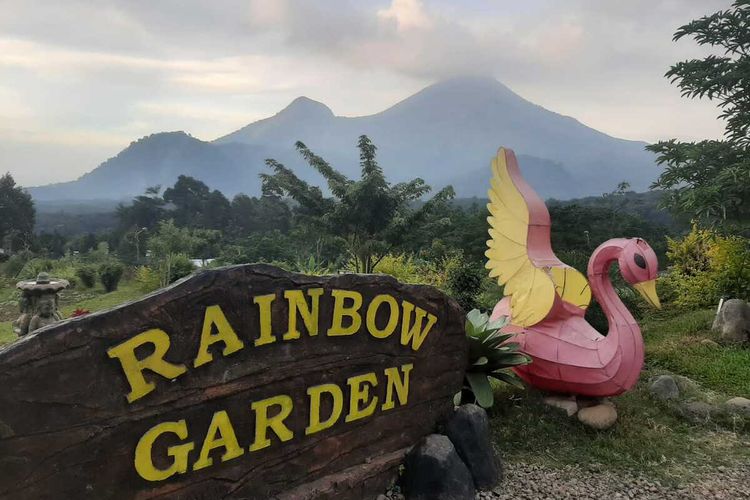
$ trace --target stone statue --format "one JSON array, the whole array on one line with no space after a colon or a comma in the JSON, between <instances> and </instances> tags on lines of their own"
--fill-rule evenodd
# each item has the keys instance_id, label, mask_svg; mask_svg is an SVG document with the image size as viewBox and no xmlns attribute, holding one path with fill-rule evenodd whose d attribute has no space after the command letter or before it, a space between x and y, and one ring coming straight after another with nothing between
<instances>
[{"instance_id":1,"label":"stone statue","mask_svg":"<svg viewBox=\"0 0 750 500\"><path fill-rule=\"evenodd\" d=\"M52 278L46 273L40 273L35 280L28 280L17 283L17 288L23 293L19 303L21 314L17 320L13 322L13 330L17 335L22 336L46 326L61 320L62 316L58 310L58 293L69 285L68 280Z\"/></svg>"},{"instance_id":2,"label":"stone statue","mask_svg":"<svg viewBox=\"0 0 750 500\"><path fill-rule=\"evenodd\" d=\"M26 295L23 295L19 300L19 307L21 315L12 324L13 331L19 336L22 336L28 333L29 329L29 324L33 314L32 302L30 297Z\"/></svg>"},{"instance_id":3,"label":"stone statue","mask_svg":"<svg viewBox=\"0 0 750 500\"><path fill-rule=\"evenodd\" d=\"M54 323L58 321L57 316L56 318L55 301L54 296L48 294L40 297L38 301L36 313L31 319L28 326L28 332L30 333L36 330Z\"/></svg>"}]
</instances>

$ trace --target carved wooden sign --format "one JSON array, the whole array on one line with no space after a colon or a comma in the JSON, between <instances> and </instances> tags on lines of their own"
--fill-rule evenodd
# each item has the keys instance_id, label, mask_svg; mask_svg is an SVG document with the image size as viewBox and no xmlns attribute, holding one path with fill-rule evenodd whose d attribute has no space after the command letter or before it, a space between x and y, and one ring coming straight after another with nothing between
<instances>
[{"instance_id":1,"label":"carved wooden sign","mask_svg":"<svg viewBox=\"0 0 750 500\"><path fill-rule=\"evenodd\" d=\"M452 396L460 389L466 357L463 314L454 301L431 287L404 285L389 277L368 275L311 277L288 273L267 265L245 265L207 271L133 303L45 328L0 350L0 496L4 498L365 498L382 492L407 450L452 410Z\"/></svg>"}]
</instances>

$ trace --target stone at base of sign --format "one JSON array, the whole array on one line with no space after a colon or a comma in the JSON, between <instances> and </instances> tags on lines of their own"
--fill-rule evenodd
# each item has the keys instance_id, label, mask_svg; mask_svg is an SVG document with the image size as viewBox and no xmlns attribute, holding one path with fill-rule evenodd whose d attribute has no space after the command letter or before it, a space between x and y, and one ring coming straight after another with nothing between
<instances>
[{"instance_id":1,"label":"stone at base of sign","mask_svg":"<svg viewBox=\"0 0 750 500\"><path fill-rule=\"evenodd\" d=\"M462 460L467 466L473 478L476 489L481 490L491 489L499 483L502 477L501 465L495 454L489 431L489 421L486 411L482 408L474 404L466 404L458 407L453 415L448 421L445 427L445 433L453 444Z\"/></svg>"},{"instance_id":2,"label":"stone at base of sign","mask_svg":"<svg viewBox=\"0 0 750 500\"><path fill-rule=\"evenodd\" d=\"M490 490L502 480L502 465L493 448L489 432L489 421L485 410L474 404L465 404L458 407L445 424L445 435L429 435L411 452L407 458L403 484L407 499L413 500L428 499L451 499L474 498L475 490Z\"/></svg>"},{"instance_id":3,"label":"stone at base of sign","mask_svg":"<svg viewBox=\"0 0 750 500\"><path fill-rule=\"evenodd\" d=\"M448 437L440 434L432 434L425 437L408 455L405 465L406 470L403 480L403 487L407 500L473 500L475 496L475 490L471 474L467 467L458 455L454 446Z\"/></svg>"}]
</instances>

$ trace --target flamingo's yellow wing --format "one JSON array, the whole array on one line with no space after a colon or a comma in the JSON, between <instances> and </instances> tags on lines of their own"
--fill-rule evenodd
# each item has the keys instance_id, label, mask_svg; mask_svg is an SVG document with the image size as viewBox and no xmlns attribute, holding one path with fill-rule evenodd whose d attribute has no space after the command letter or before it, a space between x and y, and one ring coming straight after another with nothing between
<instances>
[{"instance_id":1,"label":"flamingo's yellow wing","mask_svg":"<svg viewBox=\"0 0 750 500\"><path fill-rule=\"evenodd\" d=\"M543 320L551 310L557 297L583 310L589 305L591 295L587 280L581 273L559 261L552 251L549 236L549 214L543 202L521 177L512 151L501 148L492 162L492 176L488 207L491 214L487 219L490 225L486 267L490 270L490 277L497 277L499 283L504 285L504 294L511 297L511 309L512 323L519 326L531 326Z\"/></svg>"}]
</instances>

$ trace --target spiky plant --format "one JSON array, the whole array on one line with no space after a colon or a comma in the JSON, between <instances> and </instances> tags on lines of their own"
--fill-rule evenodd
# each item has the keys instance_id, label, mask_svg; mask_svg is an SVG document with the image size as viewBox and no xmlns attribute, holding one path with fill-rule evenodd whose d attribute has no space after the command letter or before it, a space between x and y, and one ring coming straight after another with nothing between
<instances>
[{"instance_id":1,"label":"spiky plant","mask_svg":"<svg viewBox=\"0 0 750 500\"><path fill-rule=\"evenodd\" d=\"M469 351L463 391L457 395L457 401L466 400L467 391L479 405L485 408L491 407L495 403L490 378L516 386L522 387L521 381L510 368L531 363L531 358L525 354L519 351L519 343L509 342L513 335L501 333L501 329L508 324L507 316L494 321L490 320L489 315L475 309L467 314L465 326L467 338L469 345Z\"/></svg>"}]
</instances>

